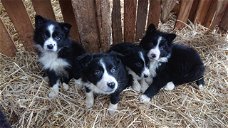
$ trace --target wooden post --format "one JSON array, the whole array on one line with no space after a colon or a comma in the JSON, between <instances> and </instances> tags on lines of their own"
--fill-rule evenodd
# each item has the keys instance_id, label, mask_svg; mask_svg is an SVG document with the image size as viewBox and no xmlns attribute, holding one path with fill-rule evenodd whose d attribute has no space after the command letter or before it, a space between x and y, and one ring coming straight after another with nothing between
<instances>
[{"instance_id":1,"label":"wooden post","mask_svg":"<svg viewBox=\"0 0 228 128\"><path fill-rule=\"evenodd\" d=\"M166 22L168 20L170 12L172 11L175 6L177 2L177 0L162 0L162 7L161 16L161 20L162 22Z\"/></svg>"},{"instance_id":2,"label":"wooden post","mask_svg":"<svg viewBox=\"0 0 228 128\"><path fill-rule=\"evenodd\" d=\"M3 23L2 22L1 18L0 21L0 53L2 53L8 56L12 57L16 55L16 48L10 36Z\"/></svg>"},{"instance_id":3,"label":"wooden post","mask_svg":"<svg viewBox=\"0 0 228 128\"><path fill-rule=\"evenodd\" d=\"M150 0L150 4L148 17L148 21L147 26L151 24L152 23L156 26L158 26L160 18L161 12L161 0Z\"/></svg>"},{"instance_id":4,"label":"wooden post","mask_svg":"<svg viewBox=\"0 0 228 128\"><path fill-rule=\"evenodd\" d=\"M133 42L135 41L135 37L136 21L136 10L137 0L124 0L124 41L129 42Z\"/></svg>"},{"instance_id":5,"label":"wooden post","mask_svg":"<svg viewBox=\"0 0 228 128\"><path fill-rule=\"evenodd\" d=\"M95 0L96 4L97 16L98 25L100 41L101 49L99 50L103 51L107 51L110 46L112 40L111 37L112 30L111 29L111 10L110 6L111 6L110 0Z\"/></svg>"},{"instance_id":6,"label":"wooden post","mask_svg":"<svg viewBox=\"0 0 228 128\"><path fill-rule=\"evenodd\" d=\"M220 28L226 31L228 31L228 6L227 6L221 21L219 25Z\"/></svg>"},{"instance_id":7,"label":"wooden post","mask_svg":"<svg viewBox=\"0 0 228 128\"><path fill-rule=\"evenodd\" d=\"M203 24L206 17L206 15L210 6L210 5L212 1L213 0L200 0L196 15L194 22L195 23Z\"/></svg>"},{"instance_id":8,"label":"wooden post","mask_svg":"<svg viewBox=\"0 0 228 128\"><path fill-rule=\"evenodd\" d=\"M190 9L189 19L191 22L195 22L194 21L197 11L199 3L200 0L194 0L192 6L191 11Z\"/></svg>"},{"instance_id":9,"label":"wooden post","mask_svg":"<svg viewBox=\"0 0 228 128\"><path fill-rule=\"evenodd\" d=\"M70 31L70 34L71 38L79 42L80 41L78 29L75 17L73 10L73 9L72 5L71 0L59 0L59 2L62 13L64 21L65 22L66 22L72 25L72 27Z\"/></svg>"},{"instance_id":10,"label":"wooden post","mask_svg":"<svg viewBox=\"0 0 228 128\"><path fill-rule=\"evenodd\" d=\"M95 1L93 0L70 0L72 1L72 5L74 9L74 13L76 18L77 23L80 37L82 44L86 49L87 50L91 52L96 52L100 51L100 49L99 32L96 19L96 14Z\"/></svg>"},{"instance_id":11,"label":"wooden post","mask_svg":"<svg viewBox=\"0 0 228 128\"><path fill-rule=\"evenodd\" d=\"M32 0L32 3L35 11L37 12L35 13L49 19L55 20L55 16L52 8L51 1L49 0Z\"/></svg>"},{"instance_id":12,"label":"wooden post","mask_svg":"<svg viewBox=\"0 0 228 128\"><path fill-rule=\"evenodd\" d=\"M142 38L143 35L145 31L145 28L147 16L148 4L148 0L138 0L138 9L137 14L136 29L136 35L135 40L137 41Z\"/></svg>"},{"instance_id":13,"label":"wooden post","mask_svg":"<svg viewBox=\"0 0 228 128\"><path fill-rule=\"evenodd\" d=\"M113 4L112 15L112 30L113 40L113 44L116 44L122 42L123 40L122 28L121 23L121 11L120 0L113 0Z\"/></svg>"},{"instance_id":14,"label":"wooden post","mask_svg":"<svg viewBox=\"0 0 228 128\"><path fill-rule=\"evenodd\" d=\"M24 46L26 50L31 51L33 50L33 28L30 20L23 3L21 0L1 0L1 1L7 12L14 25L16 29L19 34L20 37L24 40L23 45Z\"/></svg>"},{"instance_id":15,"label":"wooden post","mask_svg":"<svg viewBox=\"0 0 228 128\"><path fill-rule=\"evenodd\" d=\"M186 23L188 19L190 12L193 2L193 0L187 0L189 1L183 0L181 0L181 5L177 20L176 24L175 25L175 29L180 29L184 27L186 25L183 23Z\"/></svg>"}]
</instances>

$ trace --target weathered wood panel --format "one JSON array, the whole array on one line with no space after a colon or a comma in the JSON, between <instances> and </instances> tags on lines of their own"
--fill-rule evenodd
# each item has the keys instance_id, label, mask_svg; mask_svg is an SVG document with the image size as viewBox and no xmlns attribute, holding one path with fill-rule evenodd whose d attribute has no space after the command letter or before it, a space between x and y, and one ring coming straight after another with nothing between
<instances>
[{"instance_id":1,"label":"weathered wood panel","mask_svg":"<svg viewBox=\"0 0 228 128\"><path fill-rule=\"evenodd\" d=\"M194 0L192 6L189 16L189 20L192 22L194 22L194 21L197 11L199 5L199 1L201 0Z\"/></svg>"},{"instance_id":2,"label":"weathered wood panel","mask_svg":"<svg viewBox=\"0 0 228 128\"><path fill-rule=\"evenodd\" d=\"M71 38L77 41L80 41L78 29L76 21L74 14L71 0L59 0L59 2L62 13L64 21L65 22L66 22L72 25L72 27L70 31L70 34Z\"/></svg>"},{"instance_id":3,"label":"weathered wood panel","mask_svg":"<svg viewBox=\"0 0 228 128\"><path fill-rule=\"evenodd\" d=\"M170 13L173 9L175 6L177 2L177 0L162 0L162 5L161 16L161 20L162 22L166 22L169 18Z\"/></svg>"},{"instance_id":4,"label":"weathered wood panel","mask_svg":"<svg viewBox=\"0 0 228 128\"><path fill-rule=\"evenodd\" d=\"M115 44L119 43L123 41L123 36L121 22L121 11L120 0L113 0L113 4L112 15L112 32L113 40L113 44Z\"/></svg>"},{"instance_id":5,"label":"weathered wood panel","mask_svg":"<svg viewBox=\"0 0 228 128\"><path fill-rule=\"evenodd\" d=\"M23 44L23 45L27 51L29 51L33 50L33 28L30 20L23 3L21 0L1 0L1 1L7 12L15 27L19 34L20 38L24 41Z\"/></svg>"},{"instance_id":6,"label":"weathered wood panel","mask_svg":"<svg viewBox=\"0 0 228 128\"><path fill-rule=\"evenodd\" d=\"M195 18L194 23L196 23L203 24L205 20L206 16L207 13L209 8L212 1L213 0L200 0L199 4Z\"/></svg>"},{"instance_id":7,"label":"weathered wood panel","mask_svg":"<svg viewBox=\"0 0 228 128\"><path fill-rule=\"evenodd\" d=\"M152 23L156 26L158 26L161 14L161 0L150 0L150 4L148 17L148 21L147 26L151 24Z\"/></svg>"},{"instance_id":8,"label":"weathered wood panel","mask_svg":"<svg viewBox=\"0 0 228 128\"><path fill-rule=\"evenodd\" d=\"M16 48L11 38L4 25L2 22L1 18L0 21L0 53L1 53L8 56L12 57L16 55Z\"/></svg>"},{"instance_id":9,"label":"weathered wood panel","mask_svg":"<svg viewBox=\"0 0 228 128\"><path fill-rule=\"evenodd\" d=\"M228 31L228 7L226 7L226 9L222 19L219 25L220 28L226 31Z\"/></svg>"},{"instance_id":10,"label":"weathered wood panel","mask_svg":"<svg viewBox=\"0 0 228 128\"><path fill-rule=\"evenodd\" d=\"M145 28L147 16L148 4L148 0L138 0L138 9L137 14L136 29L136 35L135 40L137 41L141 38L142 38L143 35L145 31Z\"/></svg>"},{"instance_id":11,"label":"weathered wood panel","mask_svg":"<svg viewBox=\"0 0 228 128\"><path fill-rule=\"evenodd\" d=\"M36 12L36 14L40 15L49 19L55 20L55 16L52 8L51 1L52 0L32 0L32 2L34 9Z\"/></svg>"},{"instance_id":12,"label":"weathered wood panel","mask_svg":"<svg viewBox=\"0 0 228 128\"><path fill-rule=\"evenodd\" d=\"M124 0L124 41L129 42L133 42L135 41L135 37L136 23L136 12L137 0Z\"/></svg>"},{"instance_id":13,"label":"weathered wood panel","mask_svg":"<svg viewBox=\"0 0 228 128\"><path fill-rule=\"evenodd\" d=\"M181 0L181 5L177 20L175 25L175 29L180 29L184 27L187 22L190 12L192 5L194 0L190 0L186 1L187 0Z\"/></svg>"},{"instance_id":14,"label":"weathered wood panel","mask_svg":"<svg viewBox=\"0 0 228 128\"><path fill-rule=\"evenodd\" d=\"M93 0L72 0L72 5L74 9L74 12L76 19L78 27L80 38L83 45L86 49L87 50L91 52L96 52L100 51L100 49L99 32L96 19L96 12L95 1Z\"/></svg>"},{"instance_id":15,"label":"weathered wood panel","mask_svg":"<svg viewBox=\"0 0 228 128\"><path fill-rule=\"evenodd\" d=\"M111 27L111 10L110 6L111 6L110 0L95 0L96 4L97 16L98 25L100 41L101 50L104 51L108 50L108 49L110 46L112 40L111 37L111 32L112 34Z\"/></svg>"}]
</instances>

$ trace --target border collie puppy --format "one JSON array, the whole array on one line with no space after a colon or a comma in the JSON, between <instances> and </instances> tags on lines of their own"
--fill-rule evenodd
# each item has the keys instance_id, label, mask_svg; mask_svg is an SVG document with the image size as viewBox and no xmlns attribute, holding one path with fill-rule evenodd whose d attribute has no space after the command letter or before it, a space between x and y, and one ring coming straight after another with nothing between
<instances>
[{"instance_id":1,"label":"border collie puppy","mask_svg":"<svg viewBox=\"0 0 228 128\"><path fill-rule=\"evenodd\" d=\"M110 104L108 109L110 114L113 114L117 108L117 105L120 99L120 94L123 90L129 86L131 86L132 78L132 77L128 75L125 67L122 63L120 59L115 54L111 53L101 53L99 54L87 54L83 55L78 58L79 62L84 66L82 70L82 74L81 76L82 82L86 89L86 106L87 108L91 108L93 106L94 102L94 93L110 95Z\"/></svg>"},{"instance_id":2,"label":"border collie puppy","mask_svg":"<svg viewBox=\"0 0 228 128\"><path fill-rule=\"evenodd\" d=\"M119 54L122 62L127 68L129 74L132 75L133 79L133 83L132 88L136 91L141 92L139 91L143 92L148 88L148 84L145 82L145 78L149 77L150 75L149 69L148 68L148 64L149 60L143 49L137 45L132 43L121 43L115 45L110 48L109 52L115 52Z\"/></svg>"},{"instance_id":3,"label":"border collie puppy","mask_svg":"<svg viewBox=\"0 0 228 128\"><path fill-rule=\"evenodd\" d=\"M160 89L164 87L165 90L173 90L175 86L186 83L195 81L199 89L203 88L204 82L204 77L203 79L205 69L204 65L197 51L192 48L182 45L172 43L176 36L175 34L167 33L158 31L152 23L148 28L145 35L141 41L140 44L141 47L146 50L147 55L150 60L150 71L153 76L153 82L140 98L141 102L149 102L152 97L158 93Z\"/></svg>"},{"instance_id":4,"label":"border collie puppy","mask_svg":"<svg viewBox=\"0 0 228 128\"><path fill-rule=\"evenodd\" d=\"M69 33L71 26L70 24L65 23L61 23L46 19L36 14L35 18L35 22L34 41L35 42L39 58L38 60L42 65L49 79L49 84L51 87L51 92L49 93L49 97L52 98L58 96L59 88L59 87L61 83L63 84L63 88L67 90L68 88L68 83L73 76L72 66L74 61L74 58L85 53L85 51L82 46L73 41L69 38Z\"/></svg>"}]
</instances>

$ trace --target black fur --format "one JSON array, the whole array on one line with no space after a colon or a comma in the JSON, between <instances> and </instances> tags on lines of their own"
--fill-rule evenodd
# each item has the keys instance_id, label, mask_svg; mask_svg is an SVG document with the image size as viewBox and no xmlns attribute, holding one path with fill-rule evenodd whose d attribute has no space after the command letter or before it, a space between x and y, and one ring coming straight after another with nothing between
<instances>
[{"instance_id":1,"label":"black fur","mask_svg":"<svg viewBox=\"0 0 228 128\"><path fill-rule=\"evenodd\" d=\"M0 128L11 128L11 127L9 123L1 109L0 107Z\"/></svg>"}]
</instances>

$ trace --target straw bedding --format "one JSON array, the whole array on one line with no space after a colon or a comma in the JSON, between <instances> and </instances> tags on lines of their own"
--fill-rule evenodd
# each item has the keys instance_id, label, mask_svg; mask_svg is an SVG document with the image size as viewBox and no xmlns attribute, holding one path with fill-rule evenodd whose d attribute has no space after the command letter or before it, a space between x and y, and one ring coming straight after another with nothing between
<instances>
[{"instance_id":1,"label":"straw bedding","mask_svg":"<svg viewBox=\"0 0 228 128\"><path fill-rule=\"evenodd\" d=\"M48 84L42 76L42 72L41 68L37 63L37 57L35 53L28 53L23 50L20 39L3 11L0 13L17 47L18 51L16 57L10 58L0 54L0 93L1 95L0 100L1 106L13 127L159 127L163 128L170 127L228 127L228 60L227 56L228 42L225 36L217 33L219 32L212 32L199 25L189 25L182 30L176 32L178 36L176 41L193 47L197 49L202 57L206 67L205 82L206 80L205 89L200 91L191 86L185 86L195 84L191 83L177 87L172 91L162 91L152 99L150 103L146 105L140 103L138 99L139 95L131 89L127 89L122 93L118 111L113 115L109 115L107 111L109 100L107 96L97 96L95 100L95 104L93 108L88 110L85 107L85 96L82 90L78 89L71 81L71 87L68 92L61 89L59 97L55 99L49 99L47 96L49 90ZM172 20L164 24L159 25L160 30L170 31L174 22Z\"/></svg>"}]
</instances>

